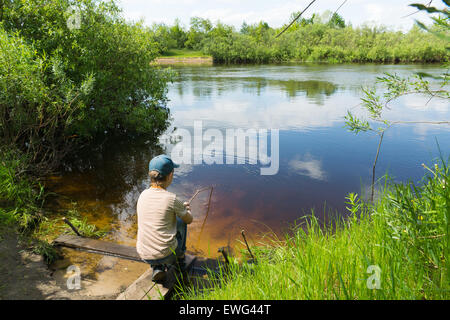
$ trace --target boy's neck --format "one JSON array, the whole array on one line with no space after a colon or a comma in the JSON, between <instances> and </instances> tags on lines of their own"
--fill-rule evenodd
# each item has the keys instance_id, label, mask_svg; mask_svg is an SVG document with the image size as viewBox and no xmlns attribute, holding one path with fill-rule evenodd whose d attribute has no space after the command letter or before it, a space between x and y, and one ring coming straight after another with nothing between
<instances>
[{"instance_id":1,"label":"boy's neck","mask_svg":"<svg viewBox=\"0 0 450 320\"><path fill-rule=\"evenodd\" d=\"M162 189L165 190L167 189L163 186L157 185L151 185L150 188L158 189Z\"/></svg>"}]
</instances>

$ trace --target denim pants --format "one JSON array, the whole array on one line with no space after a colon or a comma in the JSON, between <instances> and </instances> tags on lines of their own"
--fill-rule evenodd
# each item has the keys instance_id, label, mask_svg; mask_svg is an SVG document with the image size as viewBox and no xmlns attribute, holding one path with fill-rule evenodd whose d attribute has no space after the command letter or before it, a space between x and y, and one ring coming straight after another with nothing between
<instances>
[{"instance_id":1,"label":"denim pants","mask_svg":"<svg viewBox=\"0 0 450 320\"><path fill-rule=\"evenodd\" d=\"M152 266L161 265L170 265L175 264L177 257L181 257L185 253L186 249L187 226L178 216L176 219L177 223L176 227L177 231L176 235L177 243L177 247L174 255L173 253L166 257L160 259L152 260L143 260Z\"/></svg>"}]
</instances>

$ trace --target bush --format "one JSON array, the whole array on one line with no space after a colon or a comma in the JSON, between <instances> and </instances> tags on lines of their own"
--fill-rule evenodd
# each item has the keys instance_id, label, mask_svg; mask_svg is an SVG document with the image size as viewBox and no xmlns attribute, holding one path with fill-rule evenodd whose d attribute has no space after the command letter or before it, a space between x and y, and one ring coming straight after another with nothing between
<instances>
[{"instance_id":1,"label":"bush","mask_svg":"<svg viewBox=\"0 0 450 320\"><path fill-rule=\"evenodd\" d=\"M56 167L67 154L75 151L74 146L105 135L137 134L153 138L163 132L168 125L169 111L166 106L167 100L167 83L171 77L171 73L151 66L150 62L158 55L158 48L152 39L152 32L140 23L126 23L114 1L82 0L17 0L4 3L3 18L0 27L0 44L2 48L0 55L0 111L2 115L0 137L3 145L11 145L30 155L33 163L41 164L40 169ZM73 12L67 9L71 6L79 9L80 24L78 29L68 28L67 21L73 18Z\"/></svg>"},{"instance_id":2,"label":"bush","mask_svg":"<svg viewBox=\"0 0 450 320\"><path fill-rule=\"evenodd\" d=\"M205 35L203 42L203 52L212 55L216 62L237 63L260 63L290 61L290 60L319 62L324 61L336 63L351 62L373 62L382 63L413 62L448 62L449 54L446 48L446 42L438 39L416 27L412 28L408 33L389 31L382 27L372 27L365 26L357 28L329 23L312 22L304 25L295 25L278 38L275 38L277 31L261 23L253 26L244 25L240 33L225 25L219 24Z\"/></svg>"}]
</instances>

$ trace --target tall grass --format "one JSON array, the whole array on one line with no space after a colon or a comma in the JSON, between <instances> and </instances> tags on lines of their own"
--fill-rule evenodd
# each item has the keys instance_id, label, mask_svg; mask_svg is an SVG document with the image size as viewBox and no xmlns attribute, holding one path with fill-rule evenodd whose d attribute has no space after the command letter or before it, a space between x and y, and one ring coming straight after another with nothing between
<instances>
[{"instance_id":1,"label":"tall grass","mask_svg":"<svg viewBox=\"0 0 450 320\"><path fill-rule=\"evenodd\" d=\"M30 164L28 157L21 152L13 148L2 147L0 150L0 237L3 232L12 231L19 231L21 243L27 247L31 248L34 253L42 255L48 264L58 258L58 253L48 241L51 239L50 234L54 236L64 232L72 232L70 228L63 223L60 216L47 217L45 213L43 206L45 199L44 187L30 176L27 169ZM64 214L83 236L98 238L106 234L107 230L100 230L90 223L76 210L72 209Z\"/></svg>"},{"instance_id":2,"label":"tall grass","mask_svg":"<svg viewBox=\"0 0 450 320\"><path fill-rule=\"evenodd\" d=\"M37 182L32 180L27 174L27 170L29 163L27 157L20 152L12 148L0 148L0 224L8 224L15 221L23 230L32 228L35 224L39 222L40 216L40 210L42 206L44 198L44 191L42 186Z\"/></svg>"},{"instance_id":3,"label":"tall grass","mask_svg":"<svg viewBox=\"0 0 450 320\"><path fill-rule=\"evenodd\" d=\"M350 194L347 198L349 216L344 219L338 219L324 228L314 215L304 218L294 227L291 235L286 235L284 241L275 241L271 244L252 249L258 261L255 266L232 264L229 275L210 275L212 288L201 290L190 288L184 290L182 297L186 299L446 299L450 298L449 257L449 233L450 199L449 183L450 175L448 164L443 161L432 169L426 167L428 173L420 184L416 185L412 183L395 184L387 179L377 201L373 205L360 200L356 194Z\"/></svg>"}]
</instances>

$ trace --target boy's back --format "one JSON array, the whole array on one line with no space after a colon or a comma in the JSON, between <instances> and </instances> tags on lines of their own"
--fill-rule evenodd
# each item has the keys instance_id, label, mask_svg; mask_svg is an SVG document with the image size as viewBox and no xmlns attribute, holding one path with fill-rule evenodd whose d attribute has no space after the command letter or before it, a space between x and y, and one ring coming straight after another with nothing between
<instances>
[{"instance_id":1,"label":"boy's back","mask_svg":"<svg viewBox=\"0 0 450 320\"><path fill-rule=\"evenodd\" d=\"M176 217L182 217L185 213L185 208L181 202L176 198L176 195L161 188L149 188L142 192L138 200L137 207L138 229L136 249L141 258L148 260L154 260L166 257L175 251L177 247L177 241L176 237L177 227Z\"/></svg>"}]
</instances>

